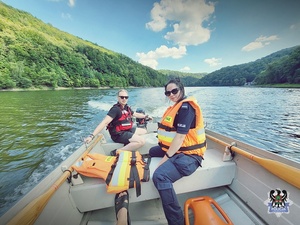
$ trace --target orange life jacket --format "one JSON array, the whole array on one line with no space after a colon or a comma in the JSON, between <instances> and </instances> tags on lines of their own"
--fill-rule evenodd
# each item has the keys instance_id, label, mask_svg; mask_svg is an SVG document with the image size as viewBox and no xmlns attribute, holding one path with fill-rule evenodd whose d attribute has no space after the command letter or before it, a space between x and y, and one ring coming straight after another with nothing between
<instances>
[{"instance_id":1,"label":"orange life jacket","mask_svg":"<svg viewBox=\"0 0 300 225\"><path fill-rule=\"evenodd\" d=\"M137 151L131 151L117 150L117 156L108 156L96 153L87 154L87 156L74 164L72 167L75 170L79 173L85 176L104 179L107 185L107 193L118 193L125 190L136 187L137 198L141 193L141 186L140 182L145 182L149 181L150 177L150 168L149 170L150 159L146 162L141 154Z\"/></svg>"},{"instance_id":2,"label":"orange life jacket","mask_svg":"<svg viewBox=\"0 0 300 225\"><path fill-rule=\"evenodd\" d=\"M203 156L206 149L206 139L203 118L202 113L200 107L197 103L197 100L193 97L189 97L172 106L167 109L162 118L161 123L158 123L158 136L159 144L165 152L168 150L176 134L176 129L174 126L174 121L178 111L184 102L188 102L195 110L196 121L195 122L195 128L191 128L187 134L182 144L177 153L182 152L186 154L197 154L195 155Z\"/></svg>"}]
</instances>

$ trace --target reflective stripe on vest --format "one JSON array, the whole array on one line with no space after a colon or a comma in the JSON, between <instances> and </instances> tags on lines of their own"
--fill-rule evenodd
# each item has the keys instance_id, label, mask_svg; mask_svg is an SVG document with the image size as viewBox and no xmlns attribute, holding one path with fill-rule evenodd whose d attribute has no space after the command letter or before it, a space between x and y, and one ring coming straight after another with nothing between
<instances>
[{"instance_id":1,"label":"reflective stripe on vest","mask_svg":"<svg viewBox=\"0 0 300 225\"><path fill-rule=\"evenodd\" d=\"M176 134L176 132L172 132L161 130L160 130L158 135L159 135L161 139L164 139L169 142L173 142L172 141L174 138ZM197 136L199 136L199 137L203 135L205 135L205 129L203 128L195 131L197 131Z\"/></svg>"},{"instance_id":2,"label":"reflective stripe on vest","mask_svg":"<svg viewBox=\"0 0 300 225\"><path fill-rule=\"evenodd\" d=\"M128 182L128 181L123 178L130 174L131 165L130 164L130 160L132 153L132 152L127 151L123 151L121 155L120 153L118 157L119 157L118 162L123 162L121 163L117 163L113 173L112 179L110 181L109 185L112 186L126 186Z\"/></svg>"},{"instance_id":3,"label":"reflective stripe on vest","mask_svg":"<svg viewBox=\"0 0 300 225\"><path fill-rule=\"evenodd\" d=\"M107 177L106 181L107 185L107 193L118 193L122 191L122 190L126 190L130 188L136 188L136 196L138 197L141 193L141 181L145 182L149 181L150 177L150 173L149 166L150 160L146 163L143 158L141 154L137 151L131 151L117 150L117 158L116 163L112 166L113 174L111 177Z\"/></svg>"}]
</instances>

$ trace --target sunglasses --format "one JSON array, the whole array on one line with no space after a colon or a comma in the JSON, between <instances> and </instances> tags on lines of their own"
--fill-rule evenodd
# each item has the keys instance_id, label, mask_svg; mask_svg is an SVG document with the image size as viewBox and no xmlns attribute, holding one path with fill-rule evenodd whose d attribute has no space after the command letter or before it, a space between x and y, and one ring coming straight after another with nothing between
<instances>
[{"instance_id":1,"label":"sunglasses","mask_svg":"<svg viewBox=\"0 0 300 225\"><path fill-rule=\"evenodd\" d=\"M179 89L178 88L174 88L176 89L172 89L171 91L165 91L165 95L168 96L170 96L172 92L173 96L174 95L178 93Z\"/></svg>"},{"instance_id":2,"label":"sunglasses","mask_svg":"<svg viewBox=\"0 0 300 225\"><path fill-rule=\"evenodd\" d=\"M122 99L128 99L130 97L128 96L118 96Z\"/></svg>"}]
</instances>

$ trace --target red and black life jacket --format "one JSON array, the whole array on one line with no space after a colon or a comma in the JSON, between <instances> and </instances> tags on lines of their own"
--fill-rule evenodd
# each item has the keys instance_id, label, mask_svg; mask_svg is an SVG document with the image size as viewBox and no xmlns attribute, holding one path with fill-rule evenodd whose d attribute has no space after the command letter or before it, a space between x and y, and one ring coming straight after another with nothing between
<instances>
[{"instance_id":1,"label":"red and black life jacket","mask_svg":"<svg viewBox=\"0 0 300 225\"><path fill-rule=\"evenodd\" d=\"M113 106L113 107L117 107L119 108L121 112L121 116L119 119L115 120L112 121L107 127L110 132L111 133L116 134L114 133L118 133L122 131L125 131L129 130L133 127L132 112L131 108L127 105L123 106L125 107L123 109L119 103L118 103Z\"/></svg>"}]
</instances>

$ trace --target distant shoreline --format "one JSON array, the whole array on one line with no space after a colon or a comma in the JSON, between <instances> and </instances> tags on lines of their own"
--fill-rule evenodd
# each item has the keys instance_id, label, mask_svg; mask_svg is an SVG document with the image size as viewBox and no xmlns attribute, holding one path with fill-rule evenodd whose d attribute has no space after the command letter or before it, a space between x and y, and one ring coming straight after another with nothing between
<instances>
[{"instance_id":1,"label":"distant shoreline","mask_svg":"<svg viewBox=\"0 0 300 225\"><path fill-rule=\"evenodd\" d=\"M89 90L96 89L94 90L100 89L98 90L105 89L120 89L125 88L123 89L132 88L138 88L138 87L130 86L128 87L112 87L114 88L106 87L100 87L96 88L90 87L69 87L71 88L63 87L51 88L47 87L33 88L27 88L21 89L23 88L4 89L0 89L0 92L16 92L35 91L43 91L47 90L51 91L68 90ZM267 85L261 85L241 86L236 86L239 87L248 87L267 88L300 88L300 84L277 84L269 85L271 84ZM204 86L207 87L225 87L223 86ZM234 86L227 86L230 87L236 87ZM143 88L144 87L139 87L141 88Z\"/></svg>"},{"instance_id":2,"label":"distant shoreline","mask_svg":"<svg viewBox=\"0 0 300 225\"><path fill-rule=\"evenodd\" d=\"M42 87L40 88L23 88L25 89L20 88L6 89L1 89L0 92L16 92L33 91L43 91L47 90L51 91L62 90L89 90L96 89L94 90L106 89L110 89L110 87L100 87L96 88L90 87L77 87L79 88L69 87L71 88L63 87L52 88L46 87ZM115 89L122 88L124 87L113 87ZM136 88L132 86L129 87L124 88Z\"/></svg>"},{"instance_id":3,"label":"distant shoreline","mask_svg":"<svg viewBox=\"0 0 300 225\"><path fill-rule=\"evenodd\" d=\"M257 85L254 87L260 87L265 88L263 87L268 88L300 88L300 84L267 84L265 85Z\"/></svg>"}]
</instances>

